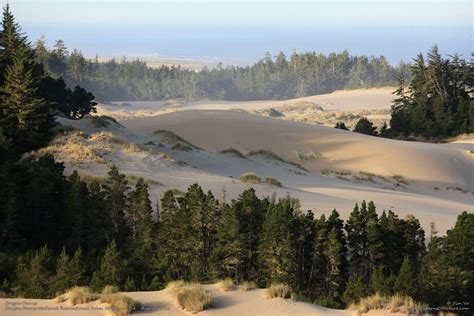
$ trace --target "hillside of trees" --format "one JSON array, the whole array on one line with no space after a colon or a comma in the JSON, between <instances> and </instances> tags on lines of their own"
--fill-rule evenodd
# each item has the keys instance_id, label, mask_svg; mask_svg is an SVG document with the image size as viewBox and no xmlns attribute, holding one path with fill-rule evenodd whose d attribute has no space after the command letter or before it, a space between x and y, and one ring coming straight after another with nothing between
<instances>
[{"instance_id":1,"label":"hillside of trees","mask_svg":"<svg viewBox=\"0 0 474 316\"><path fill-rule=\"evenodd\" d=\"M408 72L408 66L402 62L396 67L391 66L384 57L351 56L347 51L326 55L313 52L292 54L289 59L281 52L274 58L268 52L263 59L250 66L233 66L223 67L219 65L215 68L196 71L185 69L178 66L174 67L163 66L157 69L148 68L145 62L138 60L128 61L124 59L117 61L113 59L106 62L98 62L97 58L90 60L85 58L79 50L69 52L62 40L57 40L52 50L47 47L45 39L41 38L35 45L37 60L44 65L46 70L56 77L62 76L70 86L80 85L93 92L102 101L131 100L162 100L182 98L191 99L253 100L272 99L288 99L332 92L339 89L373 87L391 85L395 85L400 72Z\"/></svg>"},{"instance_id":2,"label":"hillside of trees","mask_svg":"<svg viewBox=\"0 0 474 316\"><path fill-rule=\"evenodd\" d=\"M444 138L458 135L464 133L474 133L474 58L468 62L457 55L443 59L436 45L428 52L426 61L423 54L419 54L411 68L412 80L407 80L402 73L399 79L399 86L395 93L397 97L393 103L390 124L393 137L406 138L411 135L429 138Z\"/></svg>"},{"instance_id":3,"label":"hillside of trees","mask_svg":"<svg viewBox=\"0 0 474 316\"><path fill-rule=\"evenodd\" d=\"M78 119L93 108L93 95L79 87L70 91L61 80L49 77L35 61L36 57L7 6L3 10L2 29L0 33L0 66L4 75L0 79L0 274L0 296L43 298L52 297L75 285L88 285L97 290L106 285L115 285L125 291L161 289L167 281L179 279L209 282L226 276L237 280L254 280L262 287L276 281L287 283L301 299L332 307L343 307L373 292L406 294L433 307L456 307L457 302L471 302L474 289L474 215L465 212L459 215L455 227L444 236L438 237L433 226L429 245L425 247L425 233L415 217L400 218L391 210L378 212L373 202L357 204L345 223L335 209L328 217L301 211L296 200L288 196L277 200L271 197L258 198L252 188L242 192L235 200L216 199L211 192L204 192L198 184L191 185L186 192L167 191L153 210L146 182L140 179L132 186L115 166L111 168L105 181L84 182L77 172L64 176L64 166L48 154L37 158L22 155L47 143L55 130L54 115L63 110L69 117ZM72 101L72 95L82 95L81 102ZM62 99L69 112L60 107ZM48 95L39 87L47 87Z\"/></svg>"}]
</instances>

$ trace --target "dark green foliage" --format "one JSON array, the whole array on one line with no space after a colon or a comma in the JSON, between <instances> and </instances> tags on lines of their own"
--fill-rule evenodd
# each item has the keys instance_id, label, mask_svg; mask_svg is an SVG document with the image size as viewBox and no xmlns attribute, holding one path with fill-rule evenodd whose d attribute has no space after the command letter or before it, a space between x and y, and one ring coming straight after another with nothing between
<instances>
[{"instance_id":1,"label":"dark green foliage","mask_svg":"<svg viewBox=\"0 0 474 316\"><path fill-rule=\"evenodd\" d=\"M349 130L345 125L345 123L343 122L340 122L336 123L335 127L336 129Z\"/></svg>"},{"instance_id":2,"label":"dark green foliage","mask_svg":"<svg viewBox=\"0 0 474 316\"><path fill-rule=\"evenodd\" d=\"M56 293L63 293L67 290L74 286L85 285L85 274L84 263L82 257L82 252L80 248L75 252L72 258L67 254L65 248L63 248L57 260L56 273L54 277L54 281L52 285L53 291Z\"/></svg>"},{"instance_id":3,"label":"dark green foliage","mask_svg":"<svg viewBox=\"0 0 474 316\"><path fill-rule=\"evenodd\" d=\"M438 139L453 136L464 133L470 133L474 131L474 101L472 96L474 71L473 64L467 62L456 55L444 60L435 45L428 54L426 62L422 54L418 55L411 69L413 76L411 83L407 83L402 73L399 79L399 88L394 92L397 96L392 106L391 131L394 137L405 138L412 136L421 136L428 139Z\"/></svg>"},{"instance_id":4,"label":"dark green foliage","mask_svg":"<svg viewBox=\"0 0 474 316\"><path fill-rule=\"evenodd\" d=\"M357 123L353 131L359 133L365 134L368 135L373 135L371 136L377 135L376 128L377 127L374 127L372 122L365 118L361 118Z\"/></svg>"},{"instance_id":5,"label":"dark green foliage","mask_svg":"<svg viewBox=\"0 0 474 316\"><path fill-rule=\"evenodd\" d=\"M362 277L358 276L360 277L351 277L348 282L345 290L343 294L343 298L344 302L348 305L356 303L362 298L363 298L369 295L369 290L365 282Z\"/></svg>"},{"instance_id":6,"label":"dark green foliage","mask_svg":"<svg viewBox=\"0 0 474 316\"><path fill-rule=\"evenodd\" d=\"M94 93L100 100L148 100L193 99L255 100L270 99L286 99L330 92L346 88L356 88L392 85L396 83L397 75L408 67L404 64L394 67L390 65L384 57L350 56L347 51L326 55L314 52L302 53L293 53L289 61L281 51L274 60L268 52L263 59L250 66L233 66L225 67L219 66L212 69L205 68L198 72L184 68L163 66L157 69L147 67L145 62L138 60L127 61L123 59L119 62L115 59L99 63L97 58L93 60L86 60L80 51L74 50L69 54L62 41L58 41L53 50L48 52L43 41L37 44L36 49L37 59L42 61L46 69L54 75L65 77L70 87L79 84Z\"/></svg>"},{"instance_id":7,"label":"dark green foliage","mask_svg":"<svg viewBox=\"0 0 474 316\"><path fill-rule=\"evenodd\" d=\"M123 260L115 242L116 241L112 241L105 250L101 260L99 269L94 272L92 276L91 283L91 287L97 291L100 291L104 286L109 285L113 285L118 287L122 287L125 280L125 266L126 262Z\"/></svg>"},{"instance_id":8,"label":"dark green foliage","mask_svg":"<svg viewBox=\"0 0 474 316\"><path fill-rule=\"evenodd\" d=\"M411 266L409 257L407 255L404 259L394 285L394 292L412 297L415 297L416 293L416 277L413 271Z\"/></svg>"}]
</instances>

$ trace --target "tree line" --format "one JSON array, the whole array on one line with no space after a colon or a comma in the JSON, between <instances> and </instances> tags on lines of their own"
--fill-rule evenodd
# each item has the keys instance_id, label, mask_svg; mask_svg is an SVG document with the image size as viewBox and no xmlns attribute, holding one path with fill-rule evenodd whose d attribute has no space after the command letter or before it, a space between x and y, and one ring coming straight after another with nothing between
<instances>
[{"instance_id":1,"label":"tree line","mask_svg":"<svg viewBox=\"0 0 474 316\"><path fill-rule=\"evenodd\" d=\"M45 39L41 38L35 45L37 60L44 65L47 71L56 77L61 76L65 78L67 83L72 86L78 84L93 92L102 101L147 100L163 100L184 98L189 100L200 99L247 100L276 99L288 99L332 92L338 89L372 87L394 85L399 74L403 71L408 72L408 65L401 63L393 68L384 57L351 56L347 50L340 53L323 54L314 52L300 53L293 52L289 59L281 52L273 58L268 52L261 60L250 66L233 66L223 67L221 63L213 69L205 68L199 71L195 71L176 66L162 66L157 69L149 68L144 61L123 59L119 61L115 59L100 63L98 59L86 59L79 50L75 49L69 52L63 40L57 40L52 49L48 48Z\"/></svg>"},{"instance_id":2,"label":"tree line","mask_svg":"<svg viewBox=\"0 0 474 316\"><path fill-rule=\"evenodd\" d=\"M469 62L456 55L443 59L436 46L434 46L427 55L427 60L422 53L418 55L411 67L412 80L408 83L403 73L399 78L398 88L395 92L397 97L394 101L391 113L391 132L394 137L406 138L412 135L428 138L441 138L454 136L464 133L474 133L474 58Z\"/></svg>"}]
</instances>

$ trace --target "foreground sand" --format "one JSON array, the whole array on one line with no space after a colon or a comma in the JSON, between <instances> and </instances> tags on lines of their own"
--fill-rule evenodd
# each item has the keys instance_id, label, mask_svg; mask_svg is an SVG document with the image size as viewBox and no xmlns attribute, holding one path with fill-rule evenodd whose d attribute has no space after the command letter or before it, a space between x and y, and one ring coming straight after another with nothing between
<instances>
[{"instance_id":1,"label":"foreground sand","mask_svg":"<svg viewBox=\"0 0 474 316\"><path fill-rule=\"evenodd\" d=\"M333 315L347 316L356 315L353 311L329 309L317 305L301 302L296 302L289 299L264 299L264 289L257 289L246 292L237 290L222 293L215 285L207 285L206 288L212 292L213 300L213 307L197 314L200 315L208 315L225 316L232 315L239 316L243 315L248 316L268 315L279 316L299 316L310 315L314 316ZM66 303L58 304L51 300L13 299L0 299L0 314L6 316L31 316L56 315L60 316L73 315L110 315L110 313L104 310L108 305L101 304L97 301L74 306L77 310L53 310L61 308L72 308ZM133 314L140 315L167 315L171 316L184 315L189 315L175 304L171 296L165 289L161 291L141 292L129 292L124 294L142 303L144 310ZM392 315L396 316L401 314L378 310L365 315ZM11 306L18 303L17 307L30 306L29 310L6 310L6 305ZM33 308L41 308L49 310L30 310ZM27 301L27 305L22 304Z\"/></svg>"}]
</instances>

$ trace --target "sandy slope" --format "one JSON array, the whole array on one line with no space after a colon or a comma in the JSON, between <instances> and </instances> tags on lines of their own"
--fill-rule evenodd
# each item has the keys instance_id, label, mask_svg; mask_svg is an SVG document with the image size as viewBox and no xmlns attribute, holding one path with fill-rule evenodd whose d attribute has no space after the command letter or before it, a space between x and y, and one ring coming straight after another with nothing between
<instances>
[{"instance_id":1,"label":"sandy slope","mask_svg":"<svg viewBox=\"0 0 474 316\"><path fill-rule=\"evenodd\" d=\"M298 154L319 153L323 158L302 162L303 165L311 170L317 170L320 165L355 172L363 171L385 176L401 175L407 179L459 186L469 191L474 190L474 161L472 155L465 150L443 145L398 141L368 136L321 126L271 119L238 112L226 111L202 111L187 111L134 120L122 121L123 125L134 132L147 134L159 129L171 130L199 147L209 150L220 150L232 147L244 152L261 149L266 149L292 160L297 160Z\"/></svg>"},{"instance_id":2,"label":"sandy slope","mask_svg":"<svg viewBox=\"0 0 474 316\"><path fill-rule=\"evenodd\" d=\"M264 316L303 316L307 315L316 316L331 315L348 316L357 315L353 311L329 309L317 305L301 302L296 302L289 299L265 299L263 289L257 289L245 292L237 290L226 292L221 291L214 285L205 285L206 289L212 292L213 300L213 307L197 314L221 316L227 315ZM101 304L97 301L74 306L77 310L52 310L71 308L66 302L58 304L51 300L13 299L0 299L0 314L6 316L14 316L55 315L61 316L70 315L111 315L106 310L107 304ZM133 314L140 315L165 315L169 316L188 315L190 314L182 310L176 305L168 291L136 292L129 292L124 294L142 303L144 310ZM17 303L16 308L24 308L24 307L50 309L40 311L24 310L6 310L6 306L10 306ZM397 316L401 314L379 310L373 311L365 315L388 315ZM24 306L23 302L28 302Z\"/></svg>"}]
</instances>

